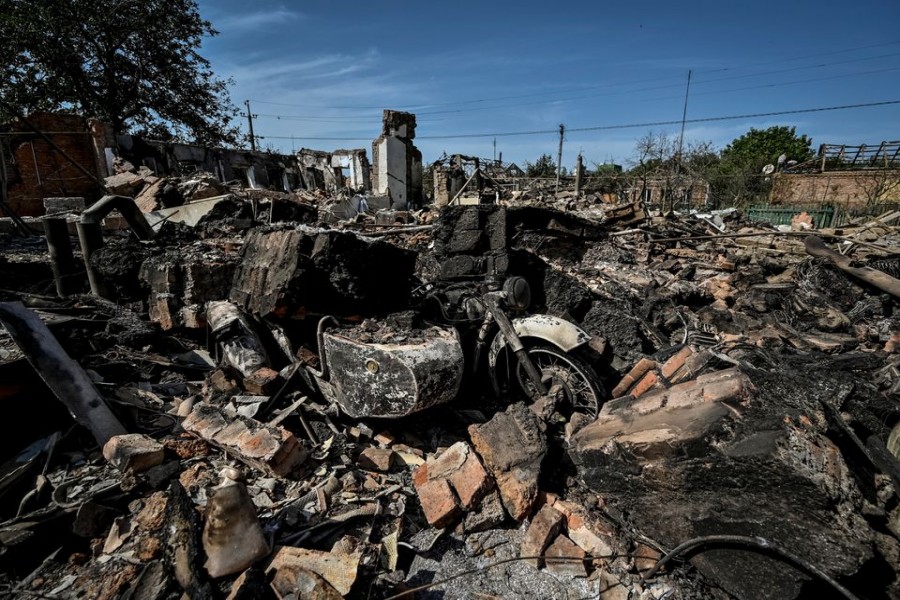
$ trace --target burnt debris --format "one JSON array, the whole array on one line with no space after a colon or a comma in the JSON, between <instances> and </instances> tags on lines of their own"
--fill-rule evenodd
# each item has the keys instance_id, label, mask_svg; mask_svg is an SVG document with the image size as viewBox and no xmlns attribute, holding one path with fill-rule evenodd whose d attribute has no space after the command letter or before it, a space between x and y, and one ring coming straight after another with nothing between
<instances>
[{"instance_id":1,"label":"burnt debris","mask_svg":"<svg viewBox=\"0 0 900 600\"><path fill-rule=\"evenodd\" d=\"M900 597L900 462L900 325L897 315L898 230L879 222L815 231L784 231L746 220L738 210L706 215L650 213L639 204L612 204L600 196L523 192L488 203L419 208L421 180L397 187L373 174L377 186L404 206L335 192L336 180L320 181L331 160L356 165L349 178L364 188L370 175L358 151L302 152L309 185L295 193L244 189L204 174L161 177L126 167L107 186L135 198L144 228L135 234L113 214L105 219L54 215L50 254L42 238L9 243L0 264L6 282L0 304L0 393L6 413L0 487L0 589L14 596L73 597L468 598L476 592L491 597L709 598ZM395 152L409 178L420 162L411 115L391 112L376 146L376 165ZM75 222L90 224L88 246L77 243Z\"/></svg>"}]
</instances>

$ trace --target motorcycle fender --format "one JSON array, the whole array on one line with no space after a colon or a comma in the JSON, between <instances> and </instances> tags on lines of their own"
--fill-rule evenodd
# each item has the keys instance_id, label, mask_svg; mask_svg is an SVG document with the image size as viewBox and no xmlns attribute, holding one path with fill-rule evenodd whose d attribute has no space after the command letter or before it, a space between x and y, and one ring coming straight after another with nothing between
<instances>
[{"instance_id":1,"label":"motorcycle fender","mask_svg":"<svg viewBox=\"0 0 900 600\"><path fill-rule=\"evenodd\" d=\"M569 352L588 343L591 337L588 333L569 321L548 315L532 315L527 317L517 318L512 320L513 329L520 338L534 338L544 340L566 352ZM501 332L493 339L488 356L488 362L492 376L501 350L507 346L507 341Z\"/></svg>"}]
</instances>

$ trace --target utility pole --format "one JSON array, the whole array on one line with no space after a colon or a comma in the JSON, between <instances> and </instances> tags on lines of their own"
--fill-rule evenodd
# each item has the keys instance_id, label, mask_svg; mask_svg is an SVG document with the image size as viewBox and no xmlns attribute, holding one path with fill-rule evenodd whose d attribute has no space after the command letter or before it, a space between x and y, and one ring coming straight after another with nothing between
<instances>
[{"instance_id":1,"label":"utility pole","mask_svg":"<svg viewBox=\"0 0 900 600\"><path fill-rule=\"evenodd\" d=\"M253 125L253 115L251 111L250 105L250 101L246 99L245 104L247 110L246 115L248 119L251 151L256 152L256 139L254 134Z\"/></svg>"},{"instance_id":2,"label":"utility pole","mask_svg":"<svg viewBox=\"0 0 900 600\"><path fill-rule=\"evenodd\" d=\"M565 126L564 124L559 124L559 143L557 161L557 171L556 178L555 193L558 193L559 187L560 178L562 166L562 159L563 145Z\"/></svg>"},{"instance_id":3,"label":"utility pole","mask_svg":"<svg viewBox=\"0 0 900 600\"><path fill-rule=\"evenodd\" d=\"M683 115L681 125L678 148L679 163L683 148L683 142L687 111L692 70L689 70L688 74L686 91L683 109Z\"/></svg>"},{"instance_id":4,"label":"utility pole","mask_svg":"<svg viewBox=\"0 0 900 600\"><path fill-rule=\"evenodd\" d=\"M684 102L682 119L678 145L678 152L676 157L675 174L675 183L676 189L680 187L681 180L680 178L682 163L683 148L684 132L686 119L692 70L689 70L688 74L685 98ZM670 210L674 210L674 195L670 202Z\"/></svg>"},{"instance_id":5,"label":"utility pole","mask_svg":"<svg viewBox=\"0 0 900 600\"><path fill-rule=\"evenodd\" d=\"M576 169L575 176L575 190L576 196L580 196L583 183L584 168L583 165L583 157L580 152L577 157Z\"/></svg>"},{"instance_id":6,"label":"utility pole","mask_svg":"<svg viewBox=\"0 0 900 600\"><path fill-rule=\"evenodd\" d=\"M496 152L496 138L494 138L493 141L493 159L496 164L497 153Z\"/></svg>"}]
</instances>

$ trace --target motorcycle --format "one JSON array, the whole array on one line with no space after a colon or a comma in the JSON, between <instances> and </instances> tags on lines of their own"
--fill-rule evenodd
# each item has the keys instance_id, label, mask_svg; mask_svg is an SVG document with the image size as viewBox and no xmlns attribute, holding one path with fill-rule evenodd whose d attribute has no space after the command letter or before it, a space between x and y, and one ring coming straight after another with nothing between
<instances>
[{"instance_id":1,"label":"motorcycle","mask_svg":"<svg viewBox=\"0 0 900 600\"><path fill-rule=\"evenodd\" d=\"M406 416L453 400L458 397L465 381L486 375L497 397L511 396L533 401L548 396L565 411L595 418L606 396L602 383L587 357L591 336L570 321L544 314L526 314L532 298L529 285L523 277L510 277L501 283L496 280L434 283L421 286L416 293L422 318L429 327L402 341L373 343L361 341L343 332L337 320L330 316L320 319L317 332L319 368L305 367L307 383L349 416L357 418Z\"/></svg>"}]
</instances>

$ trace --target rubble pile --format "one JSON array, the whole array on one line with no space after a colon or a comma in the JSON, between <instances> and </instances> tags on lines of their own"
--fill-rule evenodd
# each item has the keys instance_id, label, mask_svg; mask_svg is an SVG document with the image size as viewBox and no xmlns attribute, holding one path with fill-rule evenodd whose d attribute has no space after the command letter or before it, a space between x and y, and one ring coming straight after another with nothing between
<instances>
[{"instance_id":1,"label":"rubble pile","mask_svg":"<svg viewBox=\"0 0 900 600\"><path fill-rule=\"evenodd\" d=\"M740 213L648 215L640 206L605 204L599 198L526 196L512 202L335 219L331 200L323 210L295 197L231 190L200 175L170 182L121 164L116 179L148 215L213 202L197 218L166 214L149 241L110 231L89 260L105 294L52 297L43 246L20 242L0 266L9 281L0 292L0 393L8 410L0 482L0 589L14 597L169 598L703 598L900 597L900 442L900 322L895 314L900 238L894 228L863 223L838 230L783 231L747 221Z\"/></svg>"}]
</instances>

